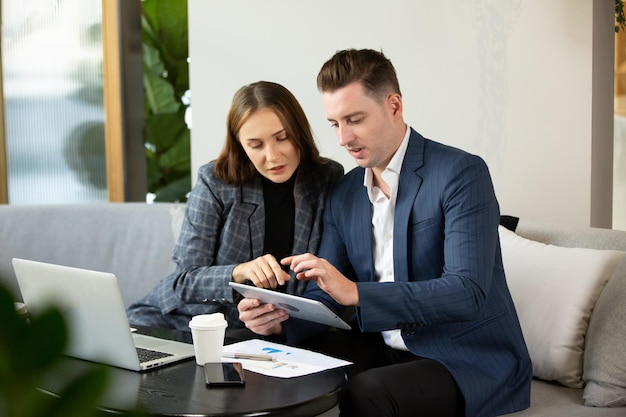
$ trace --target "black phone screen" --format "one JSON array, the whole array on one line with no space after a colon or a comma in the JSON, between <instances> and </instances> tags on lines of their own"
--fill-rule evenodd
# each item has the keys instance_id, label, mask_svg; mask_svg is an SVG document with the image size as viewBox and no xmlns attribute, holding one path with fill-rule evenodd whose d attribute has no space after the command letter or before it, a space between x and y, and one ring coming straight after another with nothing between
<instances>
[{"instance_id":1,"label":"black phone screen","mask_svg":"<svg viewBox=\"0 0 626 417\"><path fill-rule=\"evenodd\" d=\"M211 362L213 363L205 363L204 368L206 384L210 387L215 386L241 386L245 384L244 371L241 363L237 362L231 363Z\"/></svg>"}]
</instances>

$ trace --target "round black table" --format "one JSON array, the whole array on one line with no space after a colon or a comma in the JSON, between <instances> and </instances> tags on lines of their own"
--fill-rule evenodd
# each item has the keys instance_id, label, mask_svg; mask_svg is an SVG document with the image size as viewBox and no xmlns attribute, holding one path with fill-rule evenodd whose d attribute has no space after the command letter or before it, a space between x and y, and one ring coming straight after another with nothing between
<instances>
[{"instance_id":1,"label":"round black table","mask_svg":"<svg viewBox=\"0 0 626 417\"><path fill-rule=\"evenodd\" d=\"M121 411L138 410L154 416L313 416L323 413L337 404L343 394L346 382L346 376L343 369L334 369L300 377L290 378L276 378L245 371L246 384L242 387L232 387L208 388L205 383L203 368L197 365L194 358L156 369L140 373L112 367L109 368L111 380L107 392L98 405L105 411L115 414ZM71 358L63 358L50 378L44 384L43 391L57 393L68 379L86 370L93 363ZM184 332L172 332L161 329L142 329L141 332L161 336L167 334L178 340L189 341L191 336Z\"/></svg>"}]
</instances>

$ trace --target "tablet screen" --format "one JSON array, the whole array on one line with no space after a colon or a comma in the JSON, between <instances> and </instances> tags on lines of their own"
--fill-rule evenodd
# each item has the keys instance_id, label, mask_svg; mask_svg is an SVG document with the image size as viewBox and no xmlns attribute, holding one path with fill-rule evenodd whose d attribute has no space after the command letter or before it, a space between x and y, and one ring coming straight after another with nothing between
<instances>
[{"instance_id":1,"label":"tablet screen","mask_svg":"<svg viewBox=\"0 0 626 417\"><path fill-rule=\"evenodd\" d=\"M292 318L293 317L348 330L352 328L348 324L333 312L329 308L319 301L283 293L253 286L230 282L229 285L244 296L248 298L258 298L262 303L273 304L277 307L286 310Z\"/></svg>"}]
</instances>

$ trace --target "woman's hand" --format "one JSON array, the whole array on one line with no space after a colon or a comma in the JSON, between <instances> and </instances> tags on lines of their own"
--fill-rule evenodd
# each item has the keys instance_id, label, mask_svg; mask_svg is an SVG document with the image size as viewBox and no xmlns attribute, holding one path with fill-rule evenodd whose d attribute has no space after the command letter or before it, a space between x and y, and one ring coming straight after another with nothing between
<instances>
[{"instance_id":1,"label":"woman's hand","mask_svg":"<svg viewBox=\"0 0 626 417\"><path fill-rule=\"evenodd\" d=\"M336 301L340 304L345 306L358 305L359 301L359 296L356 284L342 274L328 261L308 253L287 257L281 260L282 265L289 265L291 270L295 271L297 279L302 280L311 280L316 282L320 288L331 296Z\"/></svg>"},{"instance_id":2,"label":"woman's hand","mask_svg":"<svg viewBox=\"0 0 626 417\"><path fill-rule=\"evenodd\" d=\"M282 285L290 279L290 275L286 273L276 259L271 254L266 254L251 261L239 264L232 270L233 281L239 283L244 283L249 279L255 286L265 288L275 288L279 285Z\"/></svg>"},{"instance_id":3,"label":"woman's hand","mask_svg":"<svg viewBox=\"0 0 626 417\"><path fill-rule=\"evenodd\" d=\"M275 308L273 304L262 304L258 299L250 298L245 298L239 302L237 307L239 312L239 319L245 324L247 328L256 333L263 336L278 334L282 334L282 322L290 318L285 310Z\"/></svg>"}]
</instances>

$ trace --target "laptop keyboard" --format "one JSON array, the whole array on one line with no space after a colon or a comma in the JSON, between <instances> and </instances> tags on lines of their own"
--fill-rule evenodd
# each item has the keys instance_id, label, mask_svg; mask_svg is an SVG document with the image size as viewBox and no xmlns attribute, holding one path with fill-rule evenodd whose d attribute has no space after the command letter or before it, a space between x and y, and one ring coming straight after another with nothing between
<instances>
[{"instance_id":1,"label":"laptop keyboard","mask_svg":"<svg viewBox=\"0 0 626 417\"><path fill-rule=\"evenodd\" d=\"M137 353L139 357L140 362L145 362L162 358L170 356L174 356L172 354L164 352L158 351L137 347L136 346Z\"/></svg>"}]
</instances>

